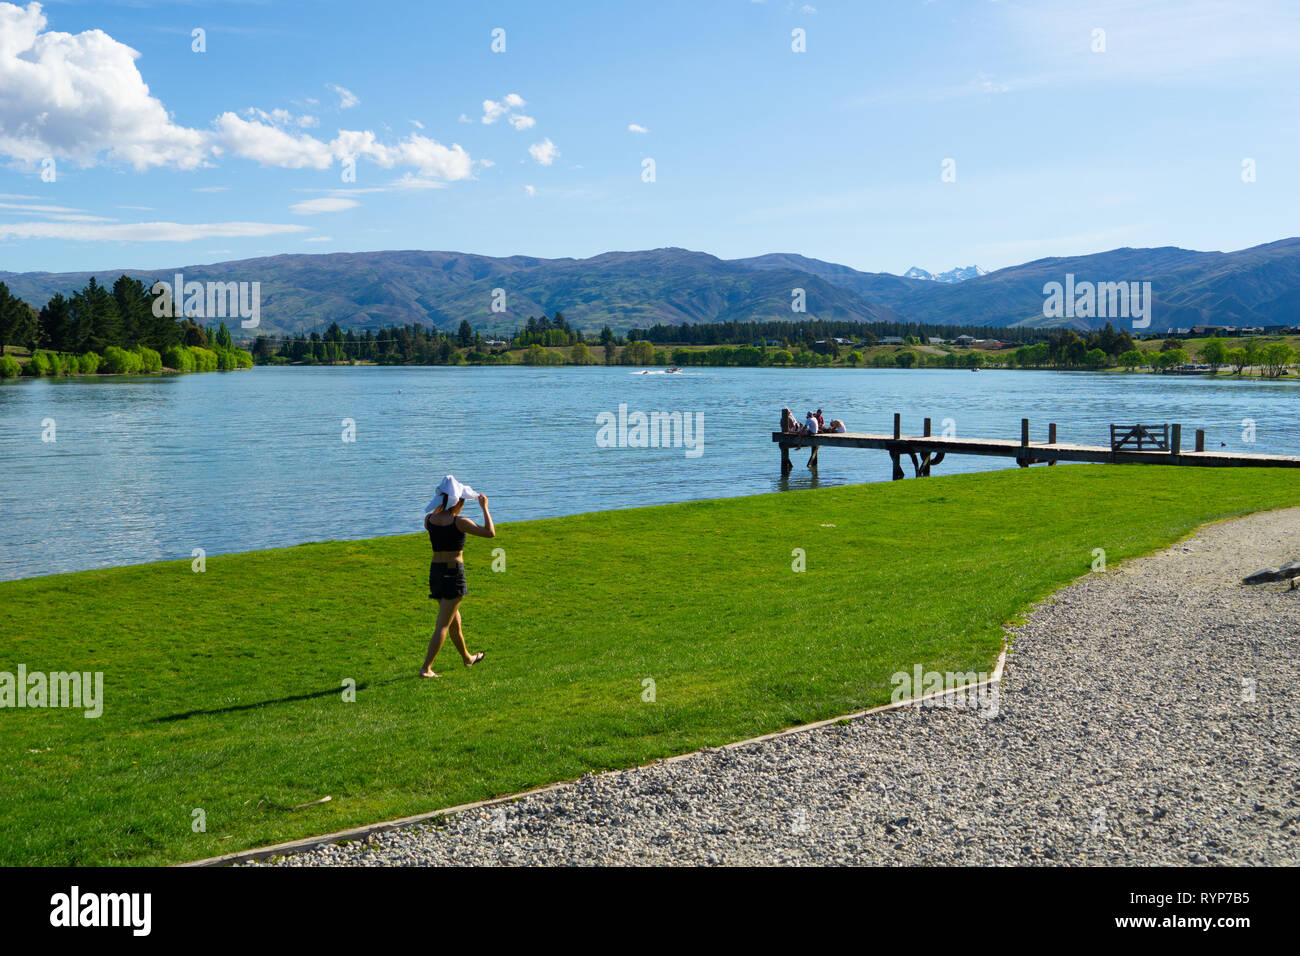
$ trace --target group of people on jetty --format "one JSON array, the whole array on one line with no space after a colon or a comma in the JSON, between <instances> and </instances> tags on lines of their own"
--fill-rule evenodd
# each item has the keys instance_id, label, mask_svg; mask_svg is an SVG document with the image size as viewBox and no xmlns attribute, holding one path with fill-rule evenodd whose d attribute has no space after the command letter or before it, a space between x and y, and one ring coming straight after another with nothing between
<instances>
[{"instance_id":1,"label":"group of people on jetty","mask_svg":"<svg viewBox=\"0 0 1300 956\"><path fill-rule=\"evenodd\" d=\"M845 433L847 429L843 421L839 419L833 419L827 424L824 418L822 409L807 412L804 422L800 424L790 408L782 408L781 432L801 437L814 436L821 433Z\"/></svg>"}]
</instances>

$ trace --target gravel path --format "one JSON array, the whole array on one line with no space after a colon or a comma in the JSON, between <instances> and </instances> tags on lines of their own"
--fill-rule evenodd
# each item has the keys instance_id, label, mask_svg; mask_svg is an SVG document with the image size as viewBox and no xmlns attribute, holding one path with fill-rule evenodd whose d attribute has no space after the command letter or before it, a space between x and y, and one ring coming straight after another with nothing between
<instances>
[{"instance_id":1,"label":"gravel path","mask_svg":"<svg viewBox=\"0 0 1300 956\"><path fill-rule=\"evenodd\" d=\"M1016 634L995 710L912 707L732 749L706 751L677 762L586 777L569 786L512 803L273 861L280 865L587 864L1300 864L1300 594L1276 583L1247 588L1238 583L1247 573L1300 558L1300 508L1213 525L1164 552L1085 577L1037 608Z\"/></svg>"}]
</instances>

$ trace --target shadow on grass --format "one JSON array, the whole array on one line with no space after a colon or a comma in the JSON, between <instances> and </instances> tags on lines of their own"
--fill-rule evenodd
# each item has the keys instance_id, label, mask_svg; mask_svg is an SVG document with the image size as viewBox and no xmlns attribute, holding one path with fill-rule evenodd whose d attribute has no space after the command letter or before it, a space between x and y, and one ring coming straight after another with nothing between
<instances>
[{"instance_id":1,"label":"shadow on grass","mask_svg":"<svg viewBox=\"0 0 1300 956\"><path fill-rule=\"evenodd\" d=\"M344 688L340 686L315 692L284 697L252 703L212 709L198 709L155 718L151 722L156 723L173 722L197 716L217 715L258 709L269 706L321 698L340 694ZM360 691L372 686L367 682L358 684L355 689ZM391 680L378 682L382 684L398 683L402 678L395 678Z\"/></svg>"}]
</instances>

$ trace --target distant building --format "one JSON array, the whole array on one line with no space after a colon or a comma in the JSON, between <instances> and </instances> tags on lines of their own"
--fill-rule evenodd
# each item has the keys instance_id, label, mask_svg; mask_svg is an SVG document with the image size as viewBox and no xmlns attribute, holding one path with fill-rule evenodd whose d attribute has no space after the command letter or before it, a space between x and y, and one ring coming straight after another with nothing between
<instances>
[{"instance_id":1,"label":"distant building","mask_svg":"<svg viewBox=\"0 0 1300 956\"><path fill-rule=\"evenodd\" d=\"M882 344L887 345L901 345L905 342L902 337L892 336L886 336L881 339Z\"/></svg>"},{"instance_id":2,"label":"distant building","mask_svg":"<svg viewBox=\"0 0 1300 956\"><path fill-rule=\"evenodd\" d=\"M942 338L934 336L927 337L929 345L939 345L946 344L946 340Z\"/></svg>"},{"instance_id":3,"label":"distant building","mask_svg":"<svg viewBox=\"0 0 1300 956\"><path fill-rule=\"evenodd\" d=\"M973 336L964 334L954 338L954 344L961 346L971 346L976 340Z\"/></svg>"}]
</instances>

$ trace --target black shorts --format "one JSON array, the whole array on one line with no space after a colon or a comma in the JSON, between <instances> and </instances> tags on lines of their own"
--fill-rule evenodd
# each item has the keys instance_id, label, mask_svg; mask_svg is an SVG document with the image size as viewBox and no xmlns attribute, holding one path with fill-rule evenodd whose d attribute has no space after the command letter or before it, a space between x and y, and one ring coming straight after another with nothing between
<instances>
[{"instance_id":1,"label":"black shorts","mask_svg":"<svg viewBox=\"0 0 1300 956\"><path fill-rule=\"evenodd\" d=\"M449 565L441 562L431 562L429 580L429 598L434 599L449 599L462 598L468 594L467 582L463 563L455 562Z\"/></svg>"}]
</instances>

